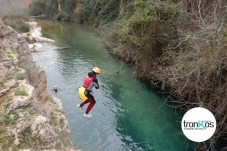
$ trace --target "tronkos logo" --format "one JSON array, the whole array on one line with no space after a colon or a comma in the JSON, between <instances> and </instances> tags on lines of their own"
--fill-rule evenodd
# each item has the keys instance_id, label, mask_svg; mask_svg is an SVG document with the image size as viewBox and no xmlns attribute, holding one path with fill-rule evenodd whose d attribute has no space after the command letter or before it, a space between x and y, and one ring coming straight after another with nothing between
<instances>
[{"instance_id":1,"label":"tronkos logo","mask_svg":"<svg viewBox=\"0 0 227 151\"><path fill-rule=\"evenodd\" d=\"M214 115L208 110L204 108L198 107L196 108L190 109L190 110L186 112L182 119L181 123L181 127L184 134L187 138L195 142L202 142L207 140L212 137L216 129L216 121Z\"/></svg>"},{"instance_id":2,"label":"tronkos logo","mask_svg":"<svg viewBox=\"0 0 227 151\"><path fill-rule=\"evenodd\" d=\"M209 128L213 128L214 126L214 122L210 121L206 121L200 120L197 122L186 122L184 119L183 123L185 131L186 130L203 130Z\"/></svg>"}]
</instances>

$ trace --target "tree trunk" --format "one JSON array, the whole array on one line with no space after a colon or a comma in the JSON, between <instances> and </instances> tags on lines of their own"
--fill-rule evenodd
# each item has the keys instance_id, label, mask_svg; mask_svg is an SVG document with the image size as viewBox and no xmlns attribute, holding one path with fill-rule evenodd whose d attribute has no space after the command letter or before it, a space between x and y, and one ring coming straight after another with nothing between
<instances>
[{"instance_id":1,"label":"tree trunk","mask_svg":"<svg viewBox=\"0 0 227 151\"><path fill-rule=\"evenodd\" d=\"M124 10L124 2L123 1L125 0L121 0L120 3L120 7L119 16L121 16L123 14Z\"/></svg>"},{"instance_id":2,"label":"tree trunk","mask_svg":"<svg viewBox=\"0 0 227 151\"><path fill-rule=\"evenodd\" d=\"M61 7L60 0L58 0L58 11L60 12L61 11Z\"/></svg>"}]
</instances>

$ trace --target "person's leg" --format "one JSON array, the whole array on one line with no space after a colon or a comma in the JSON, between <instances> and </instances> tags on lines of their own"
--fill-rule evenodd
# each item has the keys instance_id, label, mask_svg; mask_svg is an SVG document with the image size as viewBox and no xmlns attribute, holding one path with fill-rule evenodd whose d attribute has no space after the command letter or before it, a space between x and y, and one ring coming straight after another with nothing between
<instances>
[{"instance_id":1,"label":"person's leg","mask_svg":"<svg viewBox=\"0 0 227 151\"><path fill-rule=\"evenodd\" d=\"M88 99L84 101L80 104L80 107L82 107L86 104L90 102L90 100Z\"/></svg>"},{"instance_id":2,"label":"person's leg","mask_svg":"<svg viewBox=\"0 0 227 151\"><path fill-rule=\"evenodd\" d=\"M84 94L88 99L84 101L80 104L80 107L82 107L86 104L90 102L89 98L92 96L93 97L86 89L84 92Z\"/></svg>"},{"instance_id":3,"label":"person's leg","mask_svg":"<svg viewBox=\"0 0 227 151\"><path fill-rule=\"evenodd\" d=\"M86 114L88 114L95 104L96 102L94 99L94 98L91 94L88 100L90 103L88 107L87 106Z\"/></svg>"}]
</instances>

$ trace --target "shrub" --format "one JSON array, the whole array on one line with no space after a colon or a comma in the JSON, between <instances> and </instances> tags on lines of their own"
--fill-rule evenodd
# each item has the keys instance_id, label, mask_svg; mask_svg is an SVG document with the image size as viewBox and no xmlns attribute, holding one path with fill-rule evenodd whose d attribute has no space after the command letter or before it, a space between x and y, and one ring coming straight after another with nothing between
<instances>
[{"instance_id":1,"label":"shrub","mask_svg":"<svg viewBox=\"0 0 227 151\"><path fill-rule=\"evenodd\" d=\"M29 17L28 16L16 15L9 15L11 16L6 16L2 18L3 22L7 25L10 26L16 30L17 32L22 33L27 32L29 31L29 27L27 23L26 25L26 22L29 21Z\"/></svg>"},{"instance_id":2,"label":"shrub","mask_svg":"<svg viewBox=\"0 0 227 151\"><path fill-rule=\"evenodd\" d=\"M4 133L5 131L5 129L1 127L0 128L0 134Z\"/></svg>"},{"instance_id":3,"label":"shrub","mask_svg":"<svg viewBox=\"0 0 227 151\"><path fill-rule=\"evenodd\" d=\"M178 11L175 4L165 1L160 1L140 0L136 0L131 4L131 8L126 14L126 15L115 24L115 32L111 38L115 45L109 47L113 49L113 53L117 55L125 60L134 64L136 64L135 68L138 77L149 77L149 72L156 62L157 58L161 56L168 46L172 44L172 41L177 39L176 29L178 24L177 18L178 16ZM131 9L134 11L132 14Z\"/></svg>"},{"instance_id":4,"label":"shrub","mask_svg":"<svg viewBox=\"0 0 227 151\"><path fill-rule=\"evenodd\" d=\"M4 114L6 115L1 115L0 118L0 123L7 124L11 121L10 116L9 114Z\"/></svg>"},{"instance_id":5,"label":"shrub","mask_svg":"<svg viewBox=\"0 0 227 151\"><path fill-rule=\"evenodd\" d=\"M13 120L15 121L19 119L20 117L18 113L15 113L13 114L14 116Z\"/></svg>"},{"instance_id":6,"label":"shrub","mask_svg":"<svg viewBox=\"0 0 227 151\"><path fill-rule=\"evenodd\" d=\"M24 73L20 73L16 75L16 80L24 80L25 78L25 74Z\"/></svg>"},{"instance_id":7,"label":"shrub","mask_svg":"<svg viewBox=\"0 0 227 151\"><path fill-rule=\"evenodd\" d=\"M0 82L0 88L3 87L4 87L4 83L2 82Z\"/></svg>"},{"instance_id":8,"label":"shrub","mask_svg":"<svg viewBox=\"0 0 227 151\"><path fill-rule=\"evenodd\" d=\"M12 59L14 56L14 54L10 53L6 55L8 56L8 57Z\"/></svg>"},{"instance_id":9,"label":"shrub","mask_svg":"<svg viewBox=\"0 0 227 151\"><path fill-rule=\"evenodd\" d=\"M28 95L26 91L21 89L16 89L15 91L15 95L18 96L27 96Z\"/></svg>"},{"instance_id":10,"label":"shrub","mask_svg":"<svg viewBox=\"0 0 227 151\"><path fill-rule=\"evenodd\" d=\"M53 125L56 126L58 125L57 117L52 113L51 118L50 120Z\"/></svg>"}]
</instances>

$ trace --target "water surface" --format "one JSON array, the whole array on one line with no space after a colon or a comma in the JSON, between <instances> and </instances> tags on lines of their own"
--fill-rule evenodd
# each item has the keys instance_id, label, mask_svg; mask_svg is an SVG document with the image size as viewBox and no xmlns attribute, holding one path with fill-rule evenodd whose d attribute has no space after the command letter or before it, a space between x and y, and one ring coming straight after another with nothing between
<instances>
[{"instance_id":1,"label":"water surface","mask_svg":"<svg viewBox=\"0 0 227 151\"><path fill-rule=\"evenodd\" d=\"M133 77L133 71L125 64L107 53L107 51L103 48L102 37L99 32L87 26L67 23L61 23L43 20L40 23L44 35L53 39L57 42L56 45L62 46L62 43L70 49L61 50L52 44L45 44L45 47L39 52L33 54L34 60L43 66L48 76L48 85L51 90L56 83L60 90L56 96L61 99L66 117L69 123L71 133L71 137L75 147L87 151L178 151L191 150L185 137L181 135L180 123L181 117L170 108L162 98L153 92L145 85ZM82 85L83 81L90 69L95 66L101 67L102 73L99 78L100 89L94 91L94 95L96 100L96 104L92 110L93 117L89 119L82 116L86 108L82 111L76 108L75 105L81 102L77 95L77 89Z\"/></svg>"}]
</instances>

